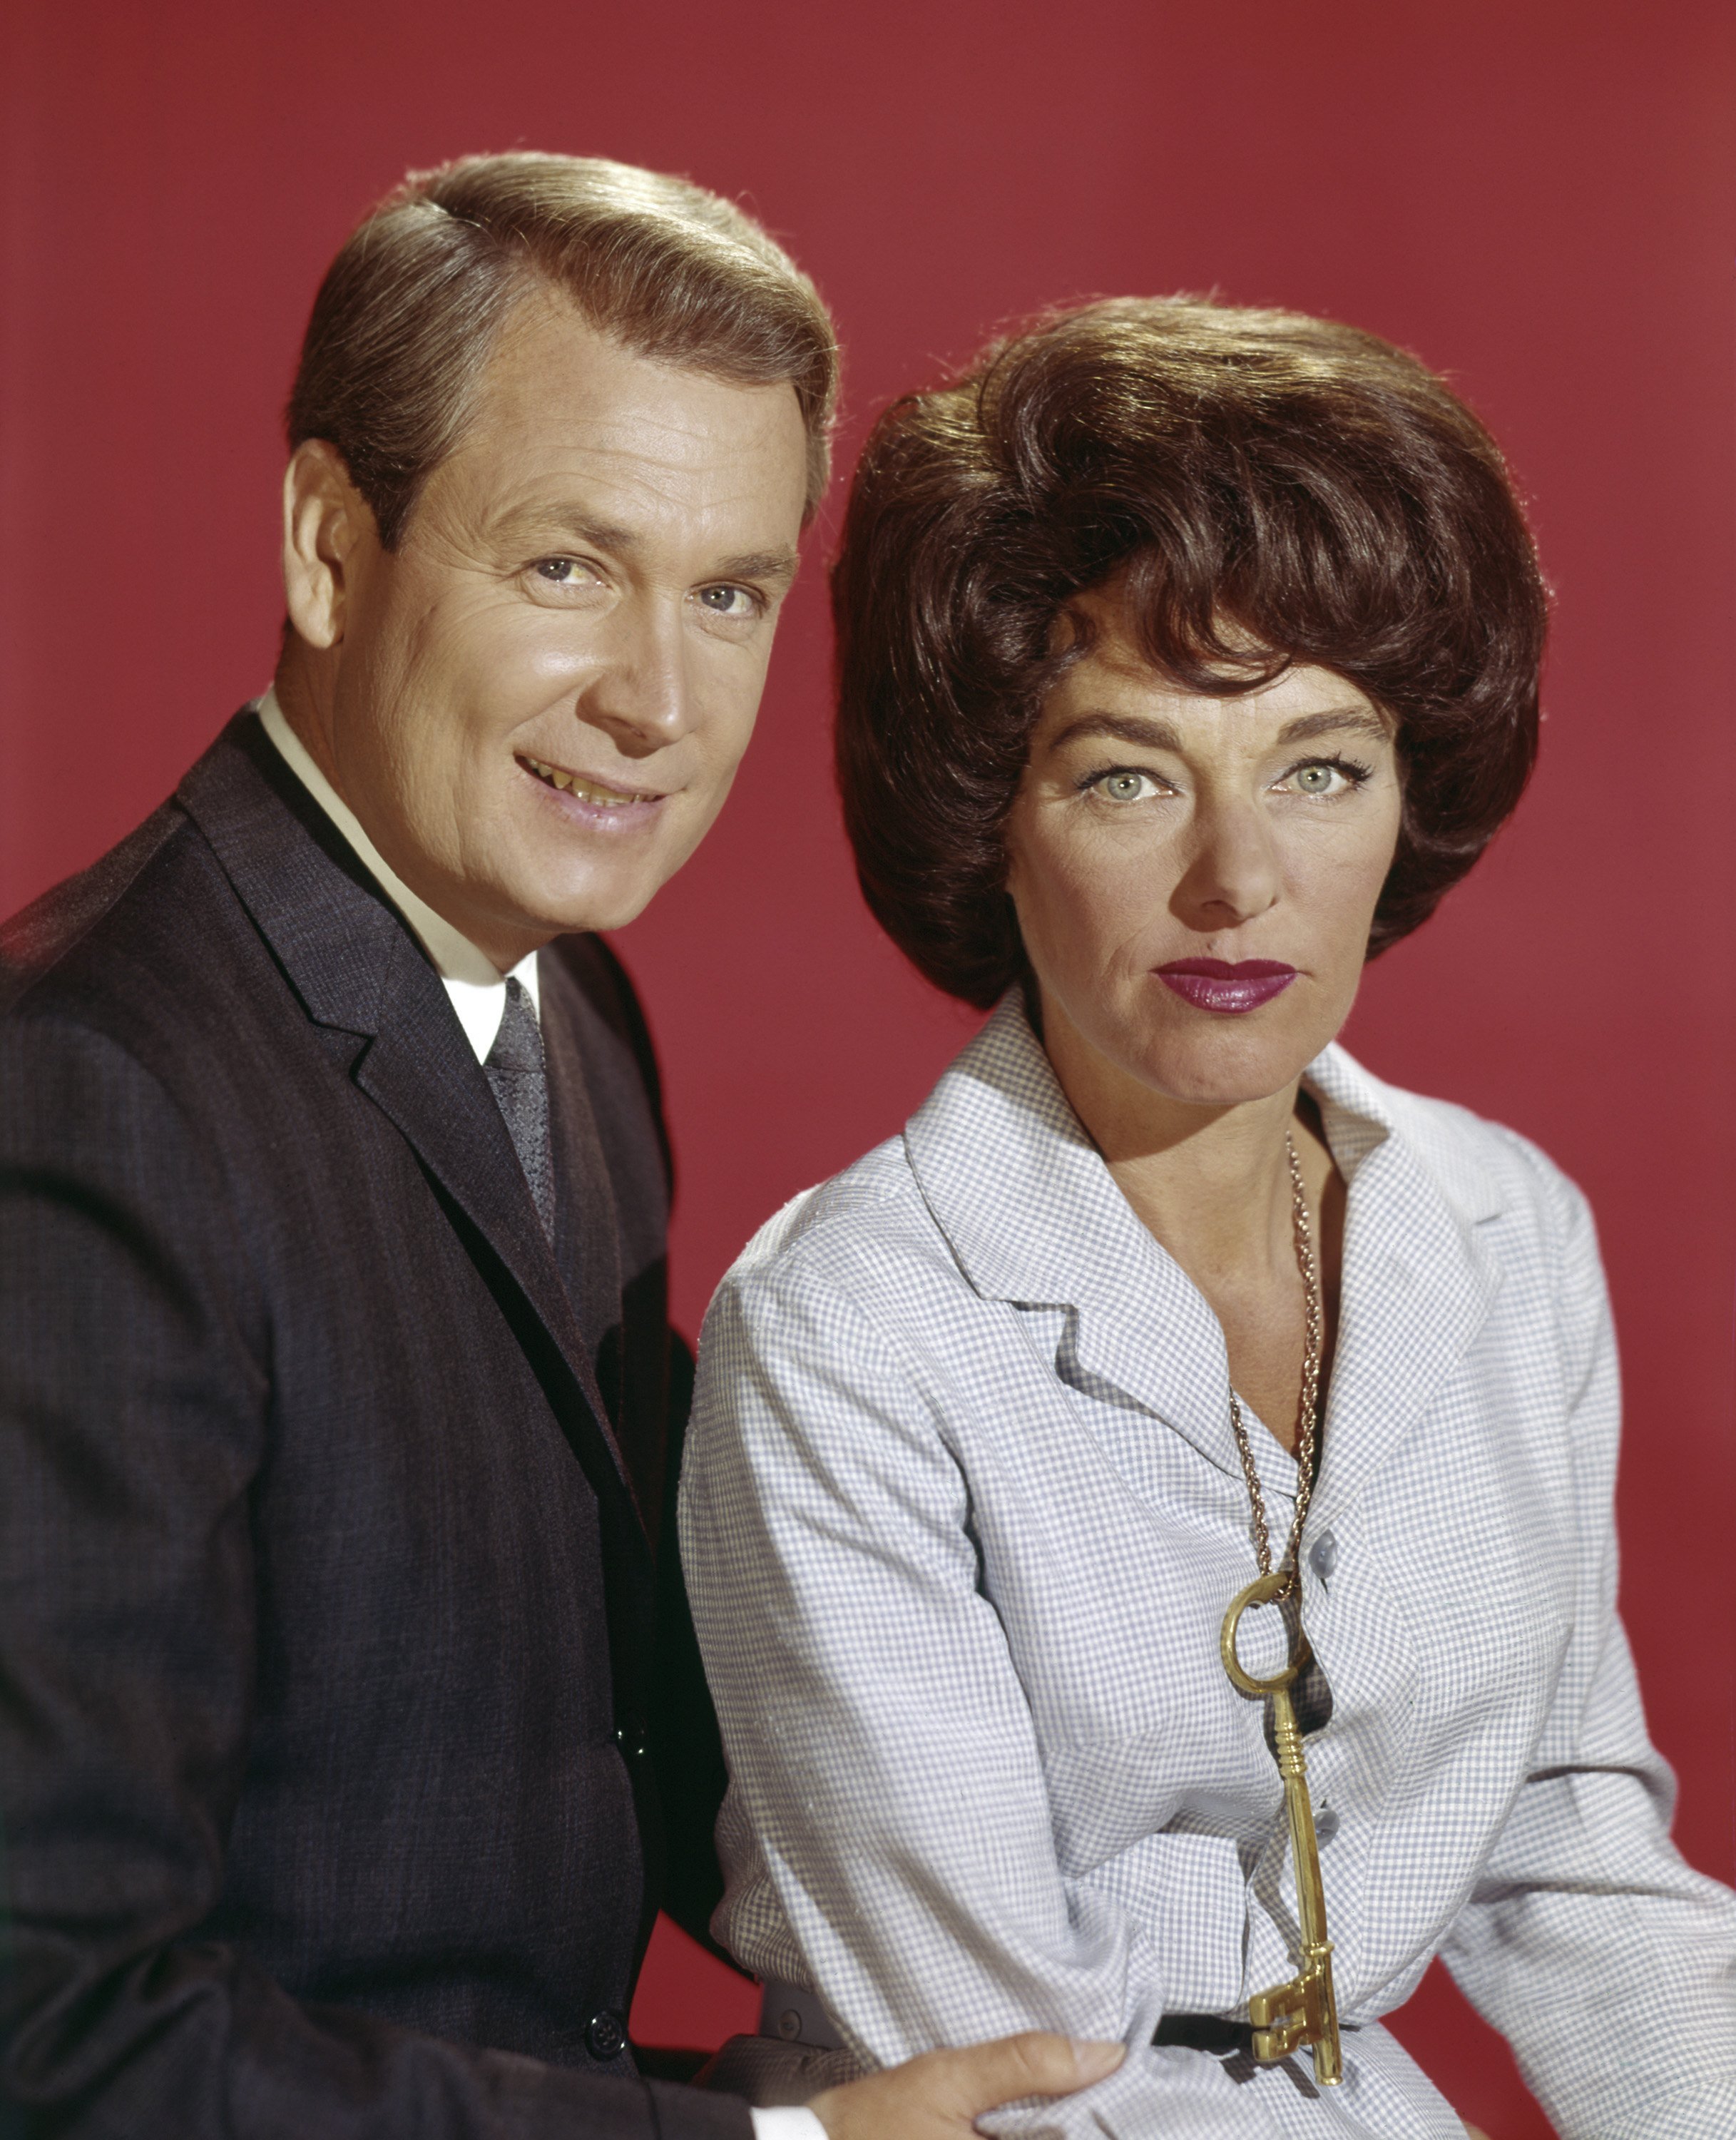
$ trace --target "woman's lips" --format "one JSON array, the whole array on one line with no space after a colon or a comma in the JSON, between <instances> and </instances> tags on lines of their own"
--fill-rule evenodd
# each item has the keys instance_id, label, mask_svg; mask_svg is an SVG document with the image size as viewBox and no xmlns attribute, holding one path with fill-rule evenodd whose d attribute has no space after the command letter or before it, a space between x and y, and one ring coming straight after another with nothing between
<instances>
[{"instance_id":1,"label":"woman's lips","mask_svg":"<svg viewBox=\"0 0 1736 2140\"><path fill-rule=\"evenodd\" d=\"M1173 961L1156 969L1158 976L1174 992L1197 1007L1219 1014L1244 1014L1277 997L1297 976L1297 969L1283 962L1255 960L1233 964L1209 958L1193 958Z\"/></svg>"}]
</instances>

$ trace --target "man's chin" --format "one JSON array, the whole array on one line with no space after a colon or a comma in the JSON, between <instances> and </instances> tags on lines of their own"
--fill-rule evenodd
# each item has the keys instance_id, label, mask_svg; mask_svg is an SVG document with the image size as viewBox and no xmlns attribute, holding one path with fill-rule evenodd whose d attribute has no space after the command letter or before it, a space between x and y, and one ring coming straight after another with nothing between
<instances>
[{"instance_id":1,"label":"man's chin","mask_svg":"<svg viewBox=\"0 0 1736 2140\"><path fill-rule=\"evenodd\" d=\"M513 900L527 933L547 939L560 935L607 931L624 927L644 912L662 881L650 872L604 882L591 879L581 884L513 887L518 896Z\"/></svg>"}]
</instances>

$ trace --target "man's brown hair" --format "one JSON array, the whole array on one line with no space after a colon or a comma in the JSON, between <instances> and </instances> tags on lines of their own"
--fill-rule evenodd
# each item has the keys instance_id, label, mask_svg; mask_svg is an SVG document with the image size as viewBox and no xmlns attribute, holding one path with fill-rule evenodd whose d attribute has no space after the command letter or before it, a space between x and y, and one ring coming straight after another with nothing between
<instances>
[{"instance_id":1,"label":"man's brown hair","mask_svg":"<svg viewBox=\"0 0 1736 2140\"><path fill-rule=\"evenodd\" d=\"M808 513L826 487L838 356L831 321L812 282L755 222L731 204L688 181L608 160L525 152L460 159L429 172L413 173L356 228L333 261L315 301L285 419L290 447L318 438L335 446L375 515L383 544L396 547L423 483L458 441L475 383L513 306L541 286L563 292L591 323L639 355L745 385L787 382L796 392L809 440Z\"/></svg>"},{"instance_id":2,"label":"man's brown hair","mask_svg":"<svg viewBox=\"0 0 1736 2140\"><path fill-rule=\"evenodd\" d=\"M1055 625L1076 595L1118 578L1133 627L1155 668L1188 690L1241 693L1302 662L1341 674L1392 715L1405 789L1401 834L1371 932L1371 955L1419 925L1473 862L1518 799L1535 758L1547 600L1530 537L1498 448L1476 419L1419 360L1366 332L1304 315L1179 299L1102 301L1056 314L990 349L962 375L891 406L872 432L856 474L833 580L838 670L837 763L846 817L867 902L896 943L939 988L985 1007L1025 971L1001 837L1043 695L1089 639L1082 620L1059 636Z\"/></svg>"}]
</instances>

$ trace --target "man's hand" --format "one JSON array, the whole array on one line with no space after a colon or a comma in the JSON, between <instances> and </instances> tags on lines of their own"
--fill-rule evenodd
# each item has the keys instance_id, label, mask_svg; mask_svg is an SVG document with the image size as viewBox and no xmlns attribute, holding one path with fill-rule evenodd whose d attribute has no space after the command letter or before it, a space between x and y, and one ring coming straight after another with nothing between
<instances>
[{"instance_id":1,"label":"man's hand","mask_svg":"<svg viewBox=\"0 0 1736 2140\"><path fill-rule=\"evenodd\" d=\"M1125 2051L1122 2044L1076 2040L1050 2033L1032 2032L962 2049L936 2051L814 2097L809 2105L833 2140L960 2140L973 2133L976 2117L1005 2103L1028 2096L1068 2095L1106 2077L1121 2064Z\"/></svg>"}]
</instances>

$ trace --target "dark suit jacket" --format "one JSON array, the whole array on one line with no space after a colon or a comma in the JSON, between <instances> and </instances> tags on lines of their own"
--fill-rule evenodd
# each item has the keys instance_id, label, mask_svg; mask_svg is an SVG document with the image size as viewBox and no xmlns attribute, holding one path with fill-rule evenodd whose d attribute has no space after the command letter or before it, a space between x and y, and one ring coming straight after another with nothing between
<instances>
[{"instance_id":1,"label":"dark suit jacket","mask_svg":"<svg viewBox=\"0 0 1736 2140\"><path fill-rule=\"evenodd\" d=\"M658 1828L645 1741L655 1688L653 1551L640 1511L660 1505L669 1355L664 1306L664 1152L650 1053L625 977L596 940L569 938L541 957L561 1223L552 1254L487 1082L419 945L247 714L123 847L11 925L0 1049L0 1777L13 1936L5 2085L32 2132L93 2140L424 2140L746 2134L743 2105L636 2078L620 2030L652 1909Z\"/></svg>"}]
</instances>

